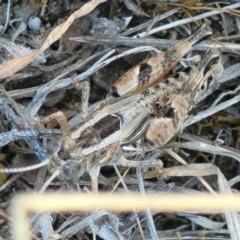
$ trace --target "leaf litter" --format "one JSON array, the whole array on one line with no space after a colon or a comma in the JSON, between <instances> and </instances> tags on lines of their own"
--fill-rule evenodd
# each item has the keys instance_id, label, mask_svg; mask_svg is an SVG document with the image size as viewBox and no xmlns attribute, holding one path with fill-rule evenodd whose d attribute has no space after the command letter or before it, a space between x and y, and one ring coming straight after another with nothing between
<instances>
[{"instance_id":1,"label":"leaf litter","mask_svg":"<svg viewBox=\"0 0 240 240\"><path fill-rule=\"evenodd\" d=\"M187 37L195 26L199 26L205 21L210 24L214 32L213 36L197 45L191 54L202 54L209 46L219 49L222 53L224 70L222 74L216 77L217 83L209 88L199 100L199 104L194 108L182 127L182 132L161 149L157 149L147 154L141 154L143 158L161 158L164 166L160 171L147 168L142 173L138 168L135 175L131 169L106 166L101 172L99 177L100 191L133 192L163 194L167 192L191 194L202 192L209 192L216 195L226 193L231 194L239 191L239 164L240 158L238 121L227 121L231 119L238 120L240 115L239 98L239 19L240 3L232 1L216 4L205 1L180 1L176 4L172 0L157 3L150 1L128 1L107 3L103 0L92 0L83 5L77 1L60 1L58 6L51 0L41 9L32 2L16 1L9 5L3 4L4 8L8 7L5 19L0 22L4 26L0 40L1 57L0 76L2 85L6 90L1 90L0 99L1 127L0 141L4 158L1 162L5 167L12 166L19 161L27 166L37 159L45 159L47 139L62 135L61 131L52 126L48 129L41 126L36 130L32 123L52 113L60 110L66 112L80 109L80 100L72 75L76 74L77 81L91 80L92 89L89 103L101 102L106 96L106 92L121 73L146 58L173 45L178 41ZM209 205L209 211L199 211L171 213L152 212L147 208L145 213L137 212L118 213L102 211L34 214L30 216L32 234L45 239L94 239L97 235L102 239L159 239L163 238L222 239L240 239L239 214L232 209L214 213ZM37 192L45 180L46 168L35 174L28 173L11 175L5 181L5 175L1 174L0 216L0 236L4 239L10 239L9 205L12 197L17 191L26 191ZM26 9L25 3L32 11L30 15L36 14L42 18L44 25L36 34L29 29L24 29L19 34L17 30L27 19L16 20L16 9ZM54 181L47 190L70 192L74 189L66 188L66 183ZM79 179L77 190L91 194L88 189L90 184L88 176ZM120 61L120 73L107 70L109 81L105 81L104 69L114 64L116 60ZM71 35L69 29L80 25L81 36ZM71 121L76 125L81 119L81 114L77 114ZM188 71L180 63L173 71ZM137 157L136 153L126 151L126 157L131 158ZM129 55L134 53L134 62ZM77 41L76 45L70 41Z\"/></svg>"}]
</instances>

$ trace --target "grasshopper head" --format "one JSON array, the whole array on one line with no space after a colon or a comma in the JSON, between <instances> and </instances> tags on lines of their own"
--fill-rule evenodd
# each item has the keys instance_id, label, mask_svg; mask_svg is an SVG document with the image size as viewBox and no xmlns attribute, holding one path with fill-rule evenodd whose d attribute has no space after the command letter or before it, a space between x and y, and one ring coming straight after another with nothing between
<instances>
[{"instance_id":1,"label":"grasshopper head","mask_svg":"<svg viewBox=\"0 0 240 240\"><path fill-rule=\"evenodd\" d=\"M74 179L78 178L82 176L86 169L86 167L83 160L83 162L81 162L73 160L67 160L62 166L62 174L65 179Z\"/></svg>"}]
</instances>

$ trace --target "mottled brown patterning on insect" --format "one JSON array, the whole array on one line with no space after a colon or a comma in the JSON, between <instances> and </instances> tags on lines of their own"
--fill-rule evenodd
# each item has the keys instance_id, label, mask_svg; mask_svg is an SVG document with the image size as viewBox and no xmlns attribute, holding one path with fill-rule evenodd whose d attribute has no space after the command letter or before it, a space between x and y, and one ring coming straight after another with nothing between
<instances>
[{"instance_id":1,"label":"mottled brown patterning on insect","mask_svg":"<svg viewBox=\"0 0 240 240\"><path fill-rule=\"evenodd\" d=\"M163 105L160 111L165 113L165 116L154 118L149 128L146 133L145 142L156 147L162 146L172 138L180 128L182 124L188 116L188 112L190 111L193 106L199 90L207 78L212 75L220 63L220 55L218 51L211 49L209 49L204 55L197 68L191 73L189 78L184 82L182 89L178 93L172 94L171 98Z\"/></svg>"},{"instance_id":2,"label":"mottled brown patterning on insect","mask_svg":"<svg viewBox=\"0 0 240 240\"><path fill-rule=\"evenodd\" d=\"M182 41L171 47L165 51L158 54L158 55L148 59L144 61L140 64L134 67L125 73L113 86L111 91L114 95L118 96L122 96L128 93L135 93L140 92L154 85L164 78L179 61L185 55L191 50L193 46L204 38L212 33L211 28L204 24L203 26L194 33L187 39Z\"/></svg>"}]
</instances>

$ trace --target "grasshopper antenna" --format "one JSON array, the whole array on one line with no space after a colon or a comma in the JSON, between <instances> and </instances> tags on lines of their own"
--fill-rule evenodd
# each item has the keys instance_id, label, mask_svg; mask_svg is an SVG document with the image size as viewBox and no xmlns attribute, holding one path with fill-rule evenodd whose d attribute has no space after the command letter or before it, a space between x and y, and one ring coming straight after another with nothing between
<instances>
[{"instance_id":1,"label":"grasshopper antenna","mask_svg":"<svg viewBox=\"0 0 240 240\"><path fill-rule=\"evenodd\" d=\"M46 160L42 162L31 166L16 168L6 168L0 169L0 173L17 173L29 171L40 168L49 164L50 160L48 159L46 159Z\"/></svg>"}]
</instances>

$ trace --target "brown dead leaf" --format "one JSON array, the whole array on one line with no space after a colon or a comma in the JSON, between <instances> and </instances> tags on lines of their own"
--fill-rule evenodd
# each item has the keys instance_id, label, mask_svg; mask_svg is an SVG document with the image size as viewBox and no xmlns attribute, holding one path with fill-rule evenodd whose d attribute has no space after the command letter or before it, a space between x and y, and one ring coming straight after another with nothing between
<instances>
[{"instance_id":1,"label":"brown dead leaf","mask_svg":"<svg viewBox=\"0 0 240 240\"><path fill-rule=\"evenodd\" d=\"M27 55L12 59L0 65L0 79L2 79L10 76L15 73L19 70L26 66L27 64L31 62L33 58L37 55L37 52L34 52Z\"/></svg>"},{"instance_id":2,"label":"brown dead leaf","mask_svg":"<svg viewBox=\"0 0 240 240\"><path fill-rule=\"evenodd\" d=\"M14 158L13 164L13 168L17 168L29 166L38 163L38 157L33 154L26 154L18 153ZM29 184L32 184L36 182L37 174L39 170L40 169L36 169L32 171L27 171L23 173L21 177L26 180Z\"/></svg>"}]
</instances>

